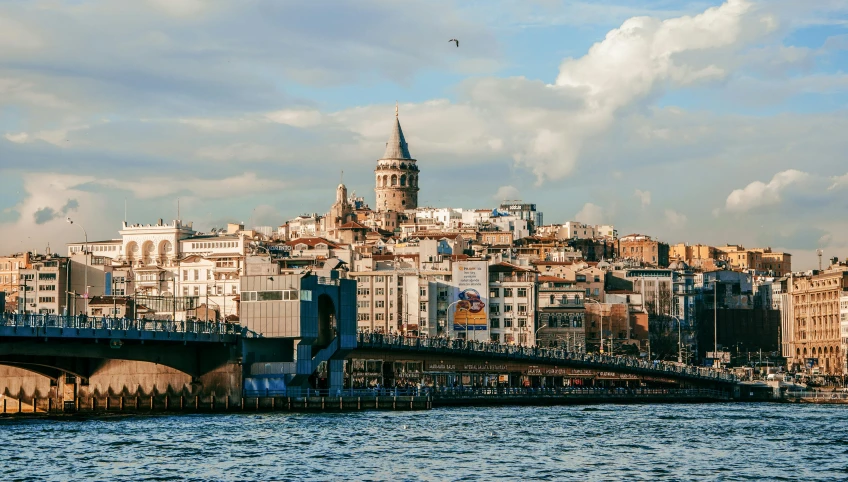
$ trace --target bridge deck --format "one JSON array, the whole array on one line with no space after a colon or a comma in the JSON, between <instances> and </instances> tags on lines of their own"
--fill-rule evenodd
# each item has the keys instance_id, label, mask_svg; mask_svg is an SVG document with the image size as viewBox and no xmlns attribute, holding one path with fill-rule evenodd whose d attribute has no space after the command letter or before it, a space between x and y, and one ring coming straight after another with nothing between
<instances>
[{"instance_id":1,"label":"bridge deck","mask_svg":"<svg viewBox=\"0 0 848 482\"><path fill-rule=\"evenodd\" d=\"M472 341L468 342L462 339L424 338L408 337L370 333L360 333L358 337L358 349L385 351L396 351L423 354L440 354L448 356L481 358L543 364L629 373L652 376L661 376L693 381L734 384L738 381L734 375L709 368L685 366L664 362L652 362L634 358L576 353L560 349L506 345Z\"/></svg>"},{"instance_id":2,"label":"bridge deck","mask_svg":"<svg viewBox=\"0 0 848 482\"><path fill-rule=\"evenodd\" d=\"M138 320L118 318L50 315L18 314L0 314L0 338L39 338L82 339L165 341L182 342L219 342L234 343L243 332L242 328L237 324L193 321L180 322L157 320Z\"/></svg>"}]
</instances>

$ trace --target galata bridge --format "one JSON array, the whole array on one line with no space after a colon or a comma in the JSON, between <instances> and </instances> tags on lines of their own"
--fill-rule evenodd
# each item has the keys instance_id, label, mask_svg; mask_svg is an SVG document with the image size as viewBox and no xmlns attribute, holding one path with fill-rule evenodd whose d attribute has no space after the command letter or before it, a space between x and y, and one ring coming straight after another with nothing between
<instances>
[{"instance_id":1,"label":"galata bridge","mask_svg":"<svg viewBox=\"0 0 848 482\"><path fill-rule=\"evenodd\" d=\"M393 397L395 409L398 395L409 396L409 406L415 408L415 398L500 401L529 400L532 395L603 401L613 395L649 396L651 401L692 397L727 400L739 394L737 381L731 374L712 369L622 357L574 353L560 349L506 345L442 338L423 338L358 332L356 321L356 286L353 280L307 275L245 276L242 299L270 299L257 303L241 303L240 324L191 321L183 322L121 318L19 314L0 314L0 412L100 409L133 406L165 409L210 407L215 408L292 405L320 398L323 408L328 397L343 408L362 408L362 401L381 398ZM269 292L282 292L275 296L264 296Z\"/></svg>"}]
</instances>

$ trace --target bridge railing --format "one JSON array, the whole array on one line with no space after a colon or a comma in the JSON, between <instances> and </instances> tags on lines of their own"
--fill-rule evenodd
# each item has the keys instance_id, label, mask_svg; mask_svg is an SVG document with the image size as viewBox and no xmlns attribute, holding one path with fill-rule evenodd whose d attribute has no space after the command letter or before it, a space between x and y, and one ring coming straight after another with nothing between
<instances>
[{"instance_id":1,"label":"bridge railing","mask_svg":"<svg viewBox=\"0 0 848 482\"><path fill-rule=\"evenodd\" d=\"M616 356L571 352L561 348L526 347L453 338L431 337L418 337L366 332L359 332L358 337L359 345L368 346L444 350L458 353L495 354L528 358L540 361L549 360L562 361L566 360L606 366L613 368L632 368L652 371L661 374L672 374L726 381L736 381L735 375L706 367L684 366L662 361L648 361L632 357Z\"/></svg>"},{"instance_id":2,"label":"bridge railing","mask_svg":"<svg viewBox=\"0 0 848 482\"><path fill-rule=\"evenodd\" d=\"M243 334L242 328L239 324L199 321L181 321L101 317L90 317L83 315L64 315L0 313L0 327L62 328L102 330L133 330L153 332L191 333L202 334L238 335Z\"/></svg>"},{"instance_id":3,"label":"bridge railing","mask_svg":"<svg viewBox=\"0 0 848 482\"><path fill-rule=\"evenodd\" d=\"M514 397L592 397L617 398L688 397L728 398L725 392L709 389L637 389L615 388L571 387L525 388L515 387L511 388L505 387L438 387L426 389L427 395L431 395L434 399L445 398L491 398Z\"/></svg>"}]
</instances>

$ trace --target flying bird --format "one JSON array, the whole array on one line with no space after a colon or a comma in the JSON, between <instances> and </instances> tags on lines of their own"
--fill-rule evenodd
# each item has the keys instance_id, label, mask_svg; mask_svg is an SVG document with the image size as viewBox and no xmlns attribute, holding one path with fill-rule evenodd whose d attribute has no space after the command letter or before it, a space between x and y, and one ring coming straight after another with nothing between
<instances>
[{"instance_id":1,"label":"flying bird","mask_svg":"<svg viewBox=\"0 0 848 482\"><path fill-rule=\"evenodd\" d=\"M459 46L459 41L456 39L450 39L449 42L455 42L456 44L457 49Z\"/></svg>"}]
</instances>

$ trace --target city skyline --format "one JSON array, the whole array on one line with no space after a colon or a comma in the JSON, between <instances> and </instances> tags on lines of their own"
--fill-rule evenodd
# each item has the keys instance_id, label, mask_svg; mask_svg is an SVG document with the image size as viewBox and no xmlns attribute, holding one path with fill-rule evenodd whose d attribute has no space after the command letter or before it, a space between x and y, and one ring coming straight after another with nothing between
<instances>
[{"instance_id":1,"label":"city skyline","mask_svg":"<svg viewBox=\"0 0 848 482\"><path fill-rule=\"evenodd\" d=\"M231 221L274 225L303 212L327 212L340 171L345 170L345 184L374 207L372 167L383 151L397 101L409 147L422 169L420 206L492 208L508 197L538 204L548 224L575 220L616 225L622 235L638 231L670 243L767 245L793 253L798 269L814 268L816 247L842 259L848 252L848 224L838 219L847 170L839 158L847 143L838 137L844 125L845 76L838 70L848 48L843 32L848 3L824 2L814 8L779 2L731 2L605 2L602 8L583 2L511 4L491 14L483 3L387 5L376 3L355 9L338 4L339 18L316 30L324 12L303 5L238 7L189 1L140 3L116 16L107 2L0 4L10 35L0 37L0 91L4 92L0 120L0 222L2 251L43 250L47 243L63 254L65 242L80 241L78 231L63 222L68 215L87 227L91 240L116 236L127 199L130 223L176 218L178 198L182 217L204 230ZM118 43L104 40L124 31ZM251 28L225 28L240 21ZM459 38L459 49L446 40Z\"/></svg>"}]
</instances>

